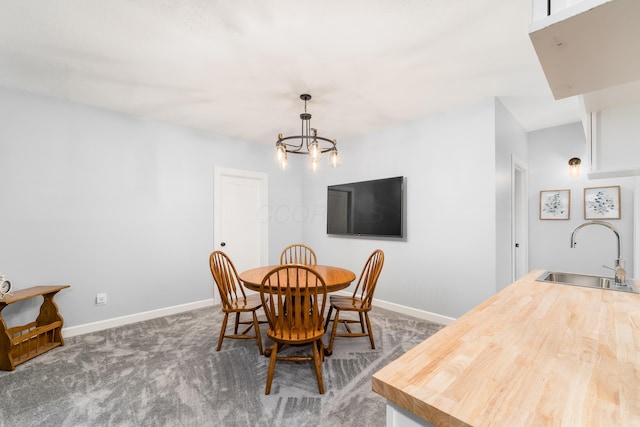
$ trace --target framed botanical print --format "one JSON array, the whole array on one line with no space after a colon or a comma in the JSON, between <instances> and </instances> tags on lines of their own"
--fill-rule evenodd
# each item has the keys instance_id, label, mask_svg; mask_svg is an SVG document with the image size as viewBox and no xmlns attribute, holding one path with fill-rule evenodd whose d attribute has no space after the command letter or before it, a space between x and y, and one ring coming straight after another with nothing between
<instances>
[{"instance_id":1,"label":"framed botanical print","mask_svg":"<svg viewBox=\"0 0 640 427\"><path fill-rule=\"evenodd\" d=\"M540 191L540 220L570 220L570 189L564 189L562 190L548 190Z\"/></svg>"},{"instance_id":2,"label":"framed botanical print","mask_svg":"<svg viewBox=\"0 0 640 427\"><path fill-rule=\"evenodd\" d=\"M620 186L609 186L605 187L584 188L584 216L586 220L603 219L620 219Z\"/></svg>"}]
</instances>

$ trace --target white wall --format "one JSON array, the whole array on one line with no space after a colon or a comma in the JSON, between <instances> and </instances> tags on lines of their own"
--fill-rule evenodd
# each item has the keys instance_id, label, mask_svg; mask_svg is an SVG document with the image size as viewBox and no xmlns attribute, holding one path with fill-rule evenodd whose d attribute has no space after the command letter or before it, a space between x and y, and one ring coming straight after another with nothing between
<instances>
[{"instance_id":1,"label":"white wall","mask_svg":"<svg viewBox=\"0 0 640 427\"><path fill-rule=\"evenodd\" d=\"M604 227L592 226L582 229L578 234L576 248L570 249L570 235L574 228L584 222L583 195L584 188L621 185L621 220L606 220L621 232L623 243L622 253L629 278L633 276L633 227L635 178L618 178L595 180L587 180L585 166L579 177L570 177L568 171L568 160L573 157L586 158L586 146L584 132L581 123L576 123L537 131L528 134L529 146L529 225L530 256L529 260L531 269L548 269L611 276L611 272L601 265L613 266L616 255L616 239L613 233ZM571 189L570 220L539 220L539 191L556 189Z\"/></svg>"},{"instance_id":2,"label":"white wall","mask_svg":"<svg viewBox=\"0 0 640 427\"><path fill-rule=\"evenodd\" d=\"M0 272L5 273L16 289L45 284L70 284L72 288L62 291L56 298L67 327L212 298L213 285L207 257L213 248L213 166L268 172L270 199L275 206L301 206L300 182L281 173L275 166L272 147L186 129L98 109L14 91L0 90L0 155L3 171L0 187ZM276 260L282 247L301 238L301 225L286 217L270 220L270 260ZM32 314L15 304L2 311L9 324L22 324L32 320ZM97 292L108 292L108 305L95 307L94 299ZM31 308L39 307L39 301L30 301Z\"/></svg>"},{"instance_id":3,"label":"white wall","mask_svg":"<svg viewBox=\"0 0 640 427\"><path fill-rule=\"evenodd\" d=\"M496 197L495 100L491 99L467 107L429 117L352 140L339 142L343 166L328 173L304 175L303 203L312 210L303 230L305 241L313 246L321 263L344 265L359 273L369 254L378 247L385 251L385 263L376 292L376 298L450 317L458 317L494 293L496 288ZM407 235L406 240L338 237L326 235L326 209L327 185L381 178L406 176L407 218Z\"/></svg>"},{"instance_id":4,"label":"white wall","mask_svg":"<svg viewBox=\"0 0 640 427\"><path fill-rule=\"evenodd\" d=\"M496 174L496 252L496 292L512 283L512 190L512 159L515 155L522 162L527 162L527 136L524 130L500 101L496 100L495 138L496 144L495 154L496 160L495 164Z\"/></svg>"},{"instance_id":5,"label":"white wall","mask_svg":"<svg viewBox=\"0 0 640 427\"><path fill-rule=\"evenodd\" d=\"M387 257L376 295L379 299L444 316L459 317L508 283L510 238L510 154L525 158L522 130L499 102L492 99L347 141L339 141L343 167L310 174L303 159L292 158L289 171L280 171L274 163L272 146L255 144L24 93L4 90L0 92L0 154L6 173L0 184L3 208L0 212L0 268L18 289L34 285L68 283L73 286L56 297L68 327L211 298L214 290L206 259L213 246L213 166L266 172L269 176L270 224L269 262L276 264L281 248L297 240L313 245L322 263L343 265L358 272L373 249L382 247ZM326 185L401 175L406 177L407 205L407 237L403 240L335 237L326 235ZM553 151L567 139L563 129L554 129L529 136L531 141L541 140L540 149ZM539 259L547 243L534 242L543 248L533 253L531 268L554 268L551 260ZM532 194L555 183L544 180L552 176L539 168L541 182L530 186ZM108 292L108 305L96 307L93 301L97 292ZM19 320L21 314L11 306L2 313ZM562 172L567 159L577 153L561 154ZM623 216L632 207L623 201ZM537 210L537 199L531 201L532 209ZM584 139L575 143L584 150Z\"/></svg>"}]
</instances>

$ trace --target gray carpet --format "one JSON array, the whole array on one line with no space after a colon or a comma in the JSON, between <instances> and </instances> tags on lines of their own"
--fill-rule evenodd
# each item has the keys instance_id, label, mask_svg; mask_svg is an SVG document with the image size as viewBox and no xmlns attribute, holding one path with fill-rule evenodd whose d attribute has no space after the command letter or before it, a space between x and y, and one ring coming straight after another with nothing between
<instances>
[{"instance_id":1,"label":"gray carpet","mask_svg":"<svg viewBox=\"0 0 640 427\"><path fill-rule=\"evenodd\" d=\"M323 367L325 395L318 394L312 363L278 362L270 396L264 394L268 358L259 355L254 341L225 339L221 352L215 351L222 315L220 307L215 306L66 339L65 345L20 365L12 372L0 371L0 426L55 426L385 426L385 399L371 391L371 375L409 349L440 329L440 325L378 308L370 313L377 348L372 351L367 338L336 338L333 356L326 358ZM289 351L307 351L309 347L288 347ZM267 346L266 325L262 325L263 341Z\"/></svg>"}]
</instances>

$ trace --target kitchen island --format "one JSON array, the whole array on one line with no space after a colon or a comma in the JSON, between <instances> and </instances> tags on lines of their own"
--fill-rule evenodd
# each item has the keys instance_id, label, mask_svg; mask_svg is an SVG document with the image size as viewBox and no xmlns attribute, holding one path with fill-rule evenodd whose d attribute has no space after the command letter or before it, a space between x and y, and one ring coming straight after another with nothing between
<instances>
[{"instance_id":1,"label":"kitchen island","mask_svg":"<svg viewBox=\"0 0 640 427\"><path fill-rule=\"evenodd\" d=\"M388 399L387 425L491 426L640 426L640 294L549 283L535 281L544 271L534 270L456 320L373 375L372 390Z\"/></svg>"}]
</instances>

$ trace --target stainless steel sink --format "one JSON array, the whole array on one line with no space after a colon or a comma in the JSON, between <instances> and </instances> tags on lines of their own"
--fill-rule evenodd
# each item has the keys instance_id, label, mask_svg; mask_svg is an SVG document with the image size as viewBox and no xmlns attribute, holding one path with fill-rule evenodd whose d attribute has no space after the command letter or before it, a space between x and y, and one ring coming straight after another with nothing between
<instances>
[{"instance_id":1,"label":"stainless steel sink","mask_svg":"<svg viewBox=\"0 0 640 427\"><path fill-rule=\"evenodd\" d=\"M640 293L633 280L631 279L626 279L626 286L618 286L612 277L606 277L574 273L551 271L546 271L536 279L537 281L546 282L594 288L606 289L627 292Z\"/></svg>"}]
</instances>

